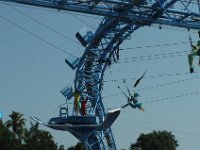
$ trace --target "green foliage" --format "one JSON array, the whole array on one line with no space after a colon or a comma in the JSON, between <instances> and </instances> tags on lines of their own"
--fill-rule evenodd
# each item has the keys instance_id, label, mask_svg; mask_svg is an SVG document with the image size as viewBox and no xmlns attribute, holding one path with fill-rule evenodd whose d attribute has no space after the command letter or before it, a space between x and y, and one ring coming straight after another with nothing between
<instances>
[{"instance_id":1,"label":"green foliage","mask_svg":"<svg viewBox=\"0 0 200 150\"><path fill-rule=\"evenodd\" d=\"M74 146L72 146L67 149L68 150L85 150L85 148L84 144L83 144L79 142Z\"/></svg>"},{"instance_id":2,"label":"green foliage","mask_svg":"<svg viewBox=\"0 0 200 150\"><path fill-rule=\"evenodd\" d=\"M6 123L6 127L11 128L12 128L12 130L18 141L18 142L22 142L21 141L24 135L25 121L24 117L23 119L23 114L22 114L18 112L13 111L11 115L8 116L12 119L10 121L9 119Z\"/></svg>"},{"instance_id":3,"label":"green foliage","mask_svg":"<svg viewBox=\"0 0 200 150\"><path fill-rule=\"evenodd\" d=\"M31 122L31 126L29 130L27 131L26 132L24 141L25 143L24 145L25 149L34 150L57 150L57 145L53 140L53 139L52 135L48 132L40 130L39 131L39 126L38 122L37 124L32 124Z\"/></svg>"},{"instance_id":4,"label":"green foliage","mask_svg":"<svg viewBox=\"0 0 200 150\"><path fill-rule=\"evenodd\" d=\"M39 129L39 124L33 124L31 121L31 126L28 130L25 126L25 119L23 118L23 114L13 111L11 115L8 117L12 118L4 123L0 119L0 149L3 150L64 150L64 146L63 145L58 148L57 144L54 141L52 136L49 132L45 131Z\"/></svg>"},{"instance_id":5,"label":"green foliage","mask_svg":"<svg viewBox=\"0 0 200 150\"><path fill-rule=\"evenodd\" d=\"M59 150L64 150L64 145L60 145Z\"/></svg>"},{"instance_id":6,"label":"green foliage","mask_svg":"<svg viewBox=\"0 0 200 150\"><path fill-rule=\"evenodd\" d=\"M175 136L170 133L172 132L162 131L153 131L152 133L146 134L141 134L137 140L137 142L131 145L129 149L131 150L135 150L136 148L144 150L176 150L177 146L178 148L178 143L176 139L175 141Z\"/></svg>"},{"instance_id":7,"label":"green foliage","mask_svg":"<svg viewBox=\"0 0 200 150\"><path fill-rule=\"evenodd\" d=\"M17 140L16 139L14 134L10 131L9 130L3 123L4 122L0 121L0 144L1 150L15 150L20 149L20 145L19 145Z\"/></svg>"}]
</instances>

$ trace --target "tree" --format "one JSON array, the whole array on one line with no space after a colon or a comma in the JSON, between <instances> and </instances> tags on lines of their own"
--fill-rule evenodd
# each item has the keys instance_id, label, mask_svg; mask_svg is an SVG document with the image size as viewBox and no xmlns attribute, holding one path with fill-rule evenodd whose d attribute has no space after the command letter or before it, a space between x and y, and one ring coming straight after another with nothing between
<instances>
[{"instance_id":1,"label":"tree","mask_svg":"<svg viewBox=\"0 0 200 150\"><path fill-rule=\"evenodd\" d=\"M24 135L25 129L25 119L23 118L23 114L22 114L18 112L12 111L12 114L8 116L12 119L10 121L9 119L6 123L6 125L8 128L12 128L12 130L19 142L21 142L22 139Z\"/></svg>"},{"instance_id":2,"label":"tree","mask_svg":"<svg viewBox=\"0 0 200 150\"><path fill-rule=\"evenodd\" d=\"M37 123L35 124L31 123L31 125L30 129L26 131L25 136L24 142L25 142L24 144L25 150L53 150L57 150L57 145L54 141L52 136L49 132L41 130L39 130L39 124Z\"/></svg>"},{"instance_id":3,"label":"tree","mask_svg":"<svg viewBox=\"0 0 200 150\"><path fill-rule=\"evenodd\" d=\"M131 145L129 149L132 150L140 149L145 150L176 150L177 146L178 148L178 143L176 139L175 140L175 136L170 133L172 132L162 131L153 131L152 133L146 134L141 134L137 140L137 142Z\"/></svg>"},{"instance_id":4,"label":"tree","mask_svg":"<svg viewBox=\"0 0 200 150\"><path fill-rule=\"evenodd\" d=\"M15 137L15 135L4 125L6 124L2 124L4 123L0 120L0 149L3 150L20 150L22 148L21 145L22 144L19 144Z\"/></svg>"},{"instance_id":5,"label":"tree","mask_svg":"<svg viewBox=\"0 0 200 150\"><path fill-rule=\"evenodd\" d=\"M45 131L39 129L39 125L38 123L34 124L31 122L31 126L28 130L25 126L25 119L23 118L23 114L13 111L11 115L10 116L11 119L5 122L4 124L2 120L0 120L0 150L64 150L64 146L62 145L58 148L57 144L54 140L52 135L49 132Z\"/></svg>"},{"instance_id":6,"label":"tree","mask_svg":"<svg viewBox=\"0 0 200 150\"><path fill-rule=\"evenodd\" d=\"M64 145L60 145L59 149L57 150L65 150Z\"/></svg>"},{"instance_id":7,"label":"tree","mask_svg":"<svg viewBox=\"0 0 200 150\"><path fill-rule=\"evenodd\" d=\"M83 143L79 142L74 146L72 146L67 149L68 150L85 150L85 147Z\"/></svg>"}]
</instances>

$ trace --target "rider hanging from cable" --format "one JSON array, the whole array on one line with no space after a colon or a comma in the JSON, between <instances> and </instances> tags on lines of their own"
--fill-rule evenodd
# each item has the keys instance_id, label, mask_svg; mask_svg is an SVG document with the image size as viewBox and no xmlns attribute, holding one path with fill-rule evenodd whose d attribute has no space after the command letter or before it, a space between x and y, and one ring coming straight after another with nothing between
<instances>
[{"instance_id":1,"label":"rider hanging from cable","mask_svg":"<svg viewBox=\"0 0 200 150\"><path fill-rule=\"evenodd\" d=\"M127 98L128 102L126 105L122 106L122 108L124 108L129 105L134 109L138 108L139 109L143 112L144 112L144 108L143 108L141 103L138 103L137 97L138 99L139 95L138 93L134 93L133 95L129 95L131 96Z\"/></svg>"},{"instance_id":2,"label":"rider hanging from cable","mask_svg":"<svg viewBox=\"0 0 200 150\"><path fill-rule=\"evenodd\" d=\"M191 46L192 47L192 51L191 52L188 56L189 65L190 69L190 73L193 73L194 71L193 60L194 62L194 56L199 56L200 57L200 41L199 39L196 46L192 44L192 42L191 37L189 37ZM199 37L200 39L200 31L198 31ZM199 60L198 66L200 66L200 58Z\"/></svg>"},{"instance_id":3,"label":"rider hanging from cable","mask_svg":"<svg viewBox=\"0 0 200 150\"><path fill-rule=\"evenodd\" d=\"M139 95L138 93L134 93L133 96L128 89L129 96L127 96L125 92L121 90L123 94L124 94L127 99L127 102L129 102L121 107L122 108L127 108L125 107L130 106L134 109L138 108L139 109L143 112L144 112L144 108L143 108L141 103L140 102L139 104L137 99ZM120 89L120 86L117 87Z\"/></svg>"},{"instance_id":4,"label":"rider hanging from cable","mask_svg":"<svg viewBox=\"0 0 200 150\"><path fill-rule=\"evenodd\" d=\"M127 97L127 95L120 87L119 85L118 87L122 92L127 99L127 102L129 102L121 107L122 108L124 108L130 105L133 109L136 109L137 108L144 112L144 108L142 107L142 103L138 103L137 97L138 99L139 95L138 93L131 94L131 93L128 87L125 85L126 88L128 92L129 97L128 95ZM138 79L137 80L134 85L133 88L137 86L140 82L146 73L146 69L142 76ZM123 83L126 84L124 79Z\"/></svg>"}]
</instances>

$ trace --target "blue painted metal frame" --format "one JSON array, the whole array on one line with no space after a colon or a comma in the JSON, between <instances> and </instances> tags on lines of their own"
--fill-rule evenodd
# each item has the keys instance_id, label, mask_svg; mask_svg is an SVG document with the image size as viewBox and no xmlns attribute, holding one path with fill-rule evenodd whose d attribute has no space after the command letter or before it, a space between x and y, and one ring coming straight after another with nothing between
<instances>
[{"instance_id":1,"label":"blue painted metal frame","mask_svg":"<svg viewBox=\"0 0 200 150\"><path fill-rule=\"evenodd\" d=\"M185 28L196 29L200 29L200 4L199 0L159 0L143 0L139 3L135 3L131 0L78 0L80 1L72 0L0 0L1 1L11 2L33 6L43 7L67 11L71 11L104 16L104 18L97 29L93 38L86 46L85 51L78 64L72 69L76 69L76 73L74 81L74 88L80 92L81 99L88 97L88 104L87 110L89 115L98 117L100 124L105 120L107 114L104 107L101 95L103 88L103 79L106 68L116 61L113 58L116 54L121 43L136 30L143 26L149 26L153 24L166 25ZM104 131L96 131L88 137L79 137L85 142L88 149L117 149L111 128Z\"/></svg>"},{"instance_id":2,"label":"blue painted metal frame","mask_svg":"<svg viewBox=\"0 0 200 150\"><path fill-rule=\"evenodd\" d=\"M81 2L74 0L62 0L58 1L54 0L0 0L1 1L12 2L34 6L51 8L54 9L70 11L97 15L115 17L133 21L134 23L141 22L140 24L149 25L146 23L150 22L154 24L158 24L167 25L186 28L196 29L200 29L200 22L199 24L200 16L200 2L197 0L193 0L192 2L188 0L162 0L158 1L154 0L146 0L145 4L139 5L134 5L131 1L125 0L101 0L95 7L91 8L91 3L94 1L90 0ZM121 14L116 10L122 7L127 6L132 5L132 10L126 15ZM152 17L156 11L156 13L160 12L161 11L164 13L156 20Z\"/></svg>"}]
</instances>

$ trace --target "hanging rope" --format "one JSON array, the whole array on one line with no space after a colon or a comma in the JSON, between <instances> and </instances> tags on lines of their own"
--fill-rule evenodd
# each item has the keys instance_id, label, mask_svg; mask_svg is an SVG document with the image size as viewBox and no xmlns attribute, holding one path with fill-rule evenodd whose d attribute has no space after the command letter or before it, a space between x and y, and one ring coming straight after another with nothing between
<instances>
[{"instance_id":1,"label":"hanging rope","mask_svg":"<svg viewBox=\"0 0 200 150\"><path fill-rule=\"evenodd\" d=\"M197 92L193 92L179 95L168 97L155 100L154 100L143 102L143 104L154 103L156 102L169 100L178 98L183 97L194 95L196 95L200 93L200 91L195 91Z\"/></svg>"},{"instance_id":2,"label":"hanging rope","mask_svg":"<svg viewBox=\"0 0 200 150\"><path fill-rule=\"evenodd\" d=\"M188 79L179 80L171 82L158 85L146 87L139 89L137 90L139 91L150 90L155 88L159 88L165 86L171 85L184 82L194 80L200 79L200 78L198 75L197 77L187 78ZM108 97L119 96L117 95L122 95L122 93L117 93L115 94L104 96L104 98Z\"/></svg>"},{"instance_id":3,"label":"hanging rope","mask_svg":"<svg viewBox=\"0 0 200 150\"><path fill-rule=\"evenodd\" d=\"M142 56L137 57L125 58L120 60L119 63L125 63L138 61L153 60L168 58L174 58L182 56L188 55L188 51L181 51L179 52L175 52L165 53L152 55Z\"/></svg>"},{"instance_id":4,"label":"hanging rope","mask_svg":"<svg viewBox=\"0 0 200 150\"><path fill-rule=\"evenodd\" d=\"M74 57L77 57L75 56L71 53L70 53L59 47L48 41L44 39L32 32L19 25L12 21L0 15L0 18L9 23L10 24L11 24L17 27L30 35L34 37L47 44L57 49L57 51L61 52L65 54L67 54Z\"/></svg>"}]
</instances>

